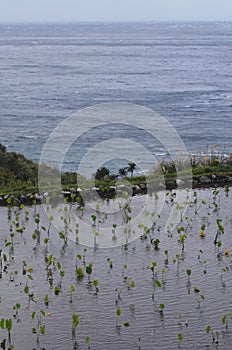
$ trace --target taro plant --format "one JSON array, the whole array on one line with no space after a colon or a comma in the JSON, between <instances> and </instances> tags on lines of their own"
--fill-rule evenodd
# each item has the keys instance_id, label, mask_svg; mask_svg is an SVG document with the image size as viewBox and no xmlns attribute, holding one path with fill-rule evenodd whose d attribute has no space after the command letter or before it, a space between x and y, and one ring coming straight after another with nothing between
<instances>
[{"instance_id":1,"label":"taro plant","mask_svg":"<svg viewBox=\"0 0 232 350\"><path fill-rule=\"evenodd\" d=\"M88 347L88 350L92 349L90 347L90 338L91 337L87 336L86 335L85 342Z\"/></svg>"},{"instance_id":2,"label":"taro plant","mask_svg":"<svg viewBox=\"0 0 232 350\"><path fill-rule=\"evenodd\" d=\"M222 226L222 219L217 219L216 221L218 229L218 233L224 234L224 230L225 231L223 224Z\"/></svg>"},{"instance_id":3,"label":"taro plant","mask_svg":"<svg viewBox=\"0 0 232 350\"><path fill-rule=\"evenodd\" d=\"M227 315L224 315L222 318L222 324L225 325L226 331L227 334L228 330L228 319Z\"/></svg>"},{"instance_id":4,"label":"taro plant","mask_svg":"<svg viewBox=\"0 0 232 350\"><path fill-rule=\"evenodd\" d=\"M84 277L84 272L82 268L80 267L78 267L77 262L76 260L76 265L75 270L76 276L79 280L80 279Z\"/></svg>"},{"instance_id":5,"label":"taro plant","mask_svg":"<svg viewBox=\"0 0 232 350\"><path fill-rule=\"evenodd\" d=\"M0 328L4 330L5 328L8 334L8 347L6 347L7 342L5 338L1 343L2 350L3 349L7 349L9 350L14 348L14 345L12 343L11 333L12 331L13 323L11 318L7 319L2 318L0 321Z\"/></svg>"},{"instance_id":6,"label":"taro plant","mask_svg":"<svg viewBox=\"0 0 232 350\"><path fill-rule=\"evenodd\" d=\"M66 247L67 246L68 238L67 232L66 232L63 230L59 232L59 236L63 241L63 247Z\"/></svg>"},{"instance_id":7,"label":"taro plant","mask_svg":"<svg viewBox=\"0 0 232 350\"><path fill-rule=\"evenodd\" d=\"M36 320L36 326L32 328L32 333L36 335L36 339L37 347L41 348L40 347L40 339L41 335L45 335L46 331L45 322L45 318L46 314L44 310L39 310L41 311L37 313L34 311L31 316L32 320Z\"/></svg>"},{"instance_id":8,"label":"taro plant","mask_svg":"<svg viewBox=\"0 0 232 350\"><path fill-rule=\"evenodd\" d=\"M176 263L177 261L177 276L179 273L179 268L181 261L181 254L176 254L176 256L177 257L173 258L173 263Z\"/></svg>"},{"instance_id":9,"label":"taro plant","mask_svg":"<svg viewBox=\"0 0 232 350\"><path fill-rule=\"evenodd\" d=\"M76 337L76 328L78 327L79 323L79 315L77 314L72 314L72 337L75 341Z\"/></svg>"},{"instance_id":10,"label":"taro plant","mask_svg":"<svg viewBox=\"0 0 232 350\"><path fill-rule=\"evenodd\" d=\"M79 242L79 235L78 237L79 233L79 223L76 223L76 227L75 231L76 235L76 244L80 243Z\"/></svg>"},{"instance_id":11,"label":"taro plant","mask_svg":"<svg viewBox=\"0 0 232 350\"><path fill-rule=\"evenodd\" d=\"M168 265L169 262L168 257L168 250L165 250L164 252L165 256L165 260L164 261L165 265Z\"/></svg>"},{"instance_id":12,"label":"taro plant","mask_svg":"<svg viewBox=\"0 0 232 350\"><path fill-rule=\"evenodd\" d=\"M188 269L187 268L186 273L188 277L188 283L190 283L190 277L192 272L191 269Z\"/></svg>"},{"instance_id":13,"label":"taro plant","mask_svg":"<svg viewBox=\"0 0 232 350\"><path fill-rule=\"evenodd\" d=\"M159 307L159 311L160 315L163 315L164 314L165 304L161 303L160 303Z\"/></svg>"},{"instance_id":14,"label":"taro plant","mask_svg":"<svg viewBox=\"0 0 232 350\"><path fill-rule=\"evenodd\" d=\"M113 267L113 260L112 262L111 258L107 258L108 263L109 265L109 269L112 269Z\"/></svg>"},{"instance_id":15,"label":"taro plant","mask_svg":"<svg viewBox=\"0 0 232 350\"><path fill-rule=\"evenodd\" d=\"M205 230L206 226L207 225L203 224L201 226L200 236L201 238L205 238Z\"/></svg>"},{"instance_id":16,"label":"taro plant","mask_svg":"<svg viewBox=\"0 0 232 350\"><path fill-rule=\"evenodd\" d=\"M3 267L2 256L2 249L0 249L0 280L2 277L2 271Z\"/></svg>"},{"instance_id":17,"label":"taro plant","mask_svg":"<svg viewBox=\"0 0 232 350\"><path fill-rule=\"evenodd\" d=\"M35 229L33 234L32 235L33 240L36 240L38 245L39 243L40 245L40 242L41 234L39 224L40 226L40 214L38 213L36 213L35 221L36 225L36 229Z\"/></svg>"},{"instance_id":18,"label":"taro plant","mask_svg":"<svg viewBox=\"0 0 232 350\"><path fill-rule=\"evenodd\" d=\"M55 295L59 295L61 290L60 285L57 285L54 287L54 291Z\"/></svg>"},{"instance_id":19,"label":"taro plant","mask_svg":"<svg viewBox=\"0 0 232 350\"><path fill-rule=\"evenodd\" d=\"M203 294L200 294L198 299L197 300L197 310L198 308L201 312L201 304L205 299L205 298Z\"/></svg>"},{"instance_id":20,"label":"taro plant","mask_svg":"<svg viewBox=\"0 0 232 350\"><path fill-rule=\"evenodd\" d=\"M93 222L93 226L96 227L96 219L97 219L96 215L92 214L91 217L91 218Z\"/></svg>"},{"instance_id":21,"label":"taro plant","mask_svg":"<svg viewBox=\"0 0 232 350\"><path fill-rule=\"evenodd\" d=\"M183 227L179 227L177 230L177 231L179 235L179 240L182 246L182 251L184 250L185 238L186 240L187 236L185 232L185 228L182 226Z\"/></svg>"},{"instance_id":22,"label":"taro plant","mask_svg":"<svg viewBox=\"0 0 232 350\"><path fill-rule=\"evenodd\" d=\"M152 299L154 302L155 298L155 293L157 286L159 288L163 287L162 286L161 282L157 279L155 279L154 282L152 294Z\"/></svg>"},{"instance_id":23,"label":"taro plant","mask_svg":"<svg viewBox=\"0 0 232 350\"><path fill-rule=\"evenodd\" d=\"M209 324L206 328L206 332L208 335L211 331L212 341L213 343L218 344L219 342L219 333L218 331L214 332L216 333L214 334L213 330L212 330L210 325Z\"/></svg>"},{"instance_id":24,"label":"taro plant","mask_svg":"<svg viewBox=\"0 0 232 350\"><path fill-rule=\"evenodd\" d=\"M92 232L93 232L94 240L94 247L96 250L97 246L97 237L99 236L99 232L94 228Z\"/></svg>"},{"instance_id":25,"label":"taro plant","mask_svg":"<svg viewBox=\"0 0 232 350\"><path fill-rule=\"evenodd\" d=\"M60 276L60 280L59 285L61 289L62 287L62 282L65 275L65 272L62 268L62 266L60 262L58 260L57 263L57 267L59 271Z\"/></svg>"},{"instance_id":26,"label":"taro plant","mask_svg":"<svg viewBox=\"0 0 232 350\"><path fill-rule=\"evenodd\" d=\"M112 235L113 233L112 239L113 241L117 240L116 233L117 224L113 224L112 227Z\"/></svg>"},{"instance_id":27,"label":"taro plant","mask_svg":"<svg viewBox=\"0 0 232 350\"><path fill-rule=\"evenodd\" d=\"M184 323L182 322L183 316L184 315L180 314L178 316L178 325L182 327L183 327L184 324L186 328L189 326L188 320L185 320Z\"/></svg>"},{"instance_id":28,"label":"taro plant","mask_svg":"<svg viewBox=\"0 0 232 350\"><path fill-rule=\"evenodd\" d=\"M69 289L70 298L69 302L72 303L73 302L73 298L71 297L73 297L73 293L74 293L76 289L75 285L71 285Z\"/></svg>"},{"instance_id":29,"label":"taro plant","mask_svg":"<svg viewBox=\"0 0 232 350\"><path fill-rule=\"evenodd\" d=\"M48 307L49 303L49 297L47 293L44 298L44 302L47 307Z\"/></svg>"},{"instance_id":30,"label":"taro plant","mask_svg":"<svg viewBox=\"0 0 232 350\"><path fill-rule=\"evenodd\" d=\"M151 242L154 247L155 250L159 250L159 245L160 241L157 237L157 239L152 239Z\"/></svg>"},{"instance_id":31,"label":"taro plant","mask_svg":"<svg viewBox=\"0 0 232 350\"><path fill-rule=\"evenodd\" d=\"M120 322L121 310L122 309L118 308L116 310L116 326L119 327L120 326Z\"/></svg>"},{"instance_id":32,"label":"taro plant","mask_svg":"<svg viewBox=\"0 0 232 350\"><path fill-rule=\"evenodd\" d=\"M13 310L15 311L14 318L15 318L17 323L21 322L20 318L19 317L19 310L21 306L21 304L17 303L13 306Z\"/></svg>"},{"instance_id":33,"label":"taro plant","mask_svg":"<svg viewBox=\"0 0 232 350\"><path fill-rule=\"evenodd\" d=\"M180 238L180 242L182 246L182 251L184 251L185 245L185 240L187 237L186 233L185 233L181 235L180 236L179 240Z\"/></svg>"},{"instance_id":34,"label":"taro plant","mask_svg":"<svg viewBox=\"0 0 232 350\"><path fill-rule=\"evenodd\" d=\"M90 279L92 272L92 268L93 264L91 263L89 263L86 267L86 272L88 276L88 280L90 284L91 283L91 279Z\"/></svg>"},{"instance_id":35,"label":"taro plant","mask_svg":"<svg viewBox=\"0 0 232 350\"><path fill-rule=\"evenodd\" d=\"M229 318L232 319L232 308L230 308L228 312L222 317L222 324L225 325L226 331L227 332L228 332Z\"/></svg>"},{"instance_id":36,"label":"taro plant","mask_svg":"<svg viewBox=\"0 0 232 350\"><path fill-rule=\"evenodd\" d=\"M153 262L152 263L152 264L150 268L152 272L152 274L153 280L157 274L157 271L155 269L157 266L157 262L155 261Z\"/></svg>"},{"instance_id":37,"label":"taro plant","mask_svg":"<svg viewBox=\"0 0 232 350\"><path fill-rule=\"evenodd\" d=\"M166 268L164 268L161 270L162 278L162 282L163 288L166 283L165 274L167 272Z\"/></svg>"},{"instance_id":38,"label":"taro plant","mask_svg":"<svg viewBox=\"0 0 232 350\"><path fill-rule=\"evenodd\" d=\"M227 198L228 197L229 191L230 190L229 186L225 186L224 190L226 194Z\"/></svg>"},{"instance_id":39,"label":"taro plant","mask_svg":"<svg viewBox=\"0 0 232 350\"><path fill-rule=\"evenodd\" d=\"M180 333L177 335L178 339L178 348L180 348L180 345L183 340L183 335L184 334Z\"/></svg>"},{"instance_id":40,"label":"taro plant","mask_svg":"<svg viewBox=\"0 0 232 350\"><path fill-rule=\"evenodd\" d=\"M96 295L99 291L98 284L99 286L99 281L97 280L93 280L93 284L95 288L95 293Z\"/></svg>"},{"instance_id":41,"label":"taro plant","mask_svg":"<svg viewBox=\"0 0 232 350\"><path fill-rule=\"evenodd\" d=\"M10 233L10 241L6 241L5 246L5 247L9 247L9 252L10 256L12 256L14 252L14 235L15 237L14 233Z\"/></svg>"}]
</instances>

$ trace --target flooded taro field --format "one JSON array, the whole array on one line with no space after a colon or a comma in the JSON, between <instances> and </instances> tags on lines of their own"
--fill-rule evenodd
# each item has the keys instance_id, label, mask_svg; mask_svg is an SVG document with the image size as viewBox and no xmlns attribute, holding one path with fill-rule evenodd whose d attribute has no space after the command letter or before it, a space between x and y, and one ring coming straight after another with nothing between
<instances>
[{"instance_id":1,"label":"flooded taro field","mask_svg":"<svg viewBox=\"0 0 232 350\"><path fill-rule=\"evenodd\" d=\"M99 199L91 204L81 208L77 203L65 203L61 206L50 206L48 202L44 205L0 208L1 227L0 244L0 335L1 349L31 350L35 349L58 350L68 349L119 350L154 350L193 349L198 350L217 349L230 350L232 342L232 189L216 188L193 190L187 194L184 203L178 203L178 196L175 191L161 192L151 195L120 198L104 201ZM101 228L108 232L108 237L101 239ZM161 209L158 201L163 198ZM168 222L170 211L174 213ZM111 209L118 206L118 211ZM76 217L74 224L71 217Z\"/></svg>"}]
</instances>

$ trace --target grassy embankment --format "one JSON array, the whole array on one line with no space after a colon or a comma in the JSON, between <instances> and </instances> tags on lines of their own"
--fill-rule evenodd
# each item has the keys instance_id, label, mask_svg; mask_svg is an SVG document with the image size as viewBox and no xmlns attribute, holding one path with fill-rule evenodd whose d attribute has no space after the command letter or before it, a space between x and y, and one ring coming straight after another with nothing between
<instances>
[{"instance_id":1,"label":"grassy embankment","mask_svg":"<svg viewBox=\"0 0 232 350\"><path fill-rule=\"evenodd\" d=\"M11 194L25 194L38 192L38 164L25 158L22 154L7 151L5 146L0 144L0 195ZM219 153L215 153L208 157L191 157L190 160L192 167L193 181L194 187L201 187L201 178L206 177L212 180L215 186L223 184L224 185L230 182L229 177L232 177L232 156L226 158ZM156 187L161 183L165 183L167 187L175 187L176 175L176 165L178 168L178 177L187 183L188 178L191 178L189 170L186 170L186 164L180 159L173 162L167 162L163 161L159 165L152 173L145 176L133 176L133 172L129 173L126 169L123 178L135 185L145 185L149 183L151 186ZM115 185L116 179L118 184L123 181L122 176L112 175L107 176L102 179L97 179L87 180L82 176L75 173L67 172L61 174L62 190L67 190L79 187L83 189L90 188L94 186L100 187L104 191L108 191L109 187ZM52 179L54 174L57 174L57 170L45 167L48 176L50 187L53 188ZM48 184L44 184L46 190Z\"/></svg>"}]
</instances>

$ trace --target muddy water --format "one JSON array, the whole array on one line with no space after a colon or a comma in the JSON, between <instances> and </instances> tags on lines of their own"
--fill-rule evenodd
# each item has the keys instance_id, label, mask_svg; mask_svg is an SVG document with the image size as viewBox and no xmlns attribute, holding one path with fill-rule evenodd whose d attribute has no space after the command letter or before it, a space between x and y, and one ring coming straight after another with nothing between
<instances>
[{"instance_id":1,"label":"muddy water","mask_svg":"<svg viewBox=\"0 0 232 350\"><path fill-rule=\"evenodd\" d=\"M157 221L151 236L160 240L158 251L150 243L150 238L143 240L139 237L126 247L119 247L104 249L87 247L85 263L77 258L77 254L83 255L84 247L69 239L67 247L63 243L55 227L51 226L47 254L44 239L48 234L41 227L49 228L49 221L42 206L20 209L12 209L12 218L8 220L8 208L0 208L1 228L0 245L8 260L2 264L7 267L0 281L0 317L13 318L12 342L17 350L40 348L31 329L36 326L36 320L32 320L31 315L33 311L39 313L41 309L48 313L42 322L46 327L46 334L40 336L40 347L49 350L78 349L83 350L89 348L85 343L86 336L90 336L90 348L96 350L119 350L142 349L150 350L157 349L178 349L178 334L182 332L183 338L180 349L214 349L218 347L212 341L212 336L205 331L207 325L211 325L214 333L219 332L219 349L231 350L232 334L232 321L228 316L228 331L222 323L222 318L232 306L231 298L232 292L232 258L225 256L224 250L229 248L232 253L232 217L231 213L232 189L227 196L223 188L215 197L212 189L196 190L196 197L192 196L183 220L173 231L163 232L167 217L174 204L169 195L165 196L166 202L160 216ZM84 271L89 263L93 264L92 280L99 280L99 292L95 293L95 288L86 275L81 279L77 279L75 271L76 261ZM45 258L51 254L55 257L56 267L53 271L53 281L48 281ZM36 226L35 220L36 213L40 213L41 243L37 243L31 238ZM214 239L218 228L216 221L219 217L225 229L224 234L219 234L218 241L222 241L222 247L214 246ZM76 344L72 339L72 313L78 313L80 321L76 331ZM56 264L58 260L62 266L61 270L65 271L59 296L54 294L54 287L60 283L60 274ZM33 280L28 280L23 273L23 260L27 261L27 268L33 267ZM183 251L179 240L178 227L184 227L187 235ZM151 267L153 261L157 262L155 278L161 282L161 288L156 286L153 299L154 282ZM10 234L10 224L14 234L14 251L10 253L10 246L4 246ZM20 323L15 320L12 308L17 302L21 304L19 311ZM141 197L136 197L131 206L135 213L141 205ZM23 291L27 282L30 292L34 294L34 300L28 304L28 295ZM24 233L16 232L17 213L19 213L19 227L26 226ZM71 304L69 290L72 283L76 287ZM204 239L199 236L202 224L206 225ZM5 330L0 330L0 341L8 335ZM116 323L116 308L121 308L121 315ZM159 304L166 304L163 314L159 311ZM48 307L44 302L44 298L47 293L49 298ZM187 277L186 269L191 269L190 282ZM25 210L29 212L29 220L25 220ZM108 257L112 260L113 268L109 267ZM168 250L168 263L166 260L164 250ZM200 293L194 292L194 286L199 287ZM122 289L119 300L117 290ZM124 322L129 322L129 326L125 327ZM180 255L178 265L176 255ZM197 197L197 204L192 203ZM204 300L199 296L204 294ZM16 270L18 274L13 277Z\"/></svg>"}]
</instances>

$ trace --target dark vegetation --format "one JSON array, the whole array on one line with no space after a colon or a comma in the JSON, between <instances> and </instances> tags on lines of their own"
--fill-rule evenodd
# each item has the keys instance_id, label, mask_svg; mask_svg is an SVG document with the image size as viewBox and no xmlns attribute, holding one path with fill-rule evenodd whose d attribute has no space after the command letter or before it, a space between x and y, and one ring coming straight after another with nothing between
<instances>
[{"instance_id":1,"label":"dark vegetation","mask_svg":"<svg viewBox=\"0 0 232 350\"><path fill-rule=\"evenodd\" d=\"M190 162L192 169L192 175L189 168L181 158L170 161L162 160L150 174L135 176L136 164L130 161L127 167L119 169L118 174L111 174L109 170L105 167L98 168L94 179L86 179L79 174L71 172L65 172L61 174L62 189L66 190L73 188L81 187L82 189L89 188L93 186L99 187L102 191L109 191L110 186L115 186L117 180L117 185L125 179L133 185L145 185L149 184L156 189L162 181L168 189L176 186L177 167L179 177L187 187L189 179L193 178L193 186L196 187L213 183L215 185L225 185L232 182L232 155L224 156L224 152L217 152L213 151L210 156L190 156ZM19 193L34 193L38 192L38 164L24 157L24 155L13 152L8 152L5 146L0 144L0 195ZM45 166L47 172L52 180L54 174L59 175L58 170L49 168Z\"/></svg>"}]
</instances>

